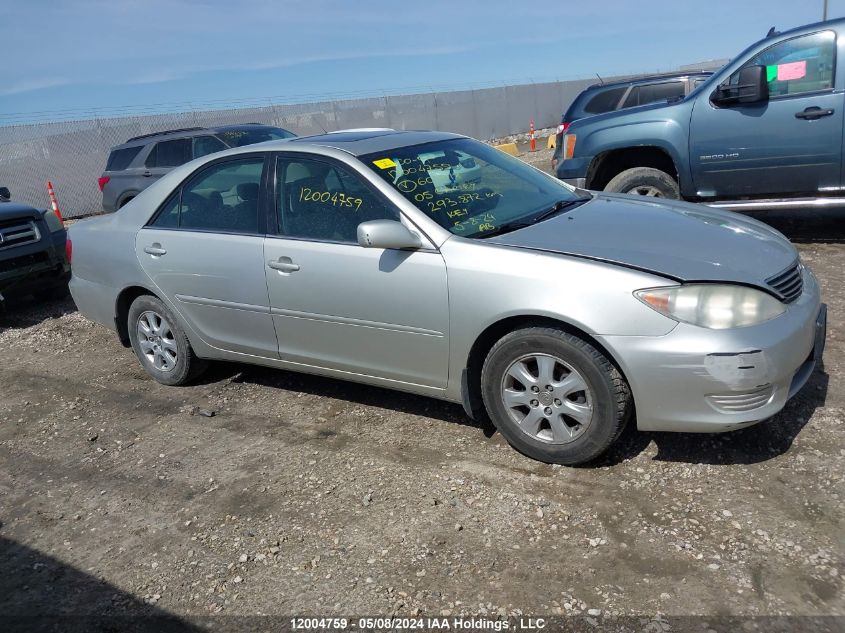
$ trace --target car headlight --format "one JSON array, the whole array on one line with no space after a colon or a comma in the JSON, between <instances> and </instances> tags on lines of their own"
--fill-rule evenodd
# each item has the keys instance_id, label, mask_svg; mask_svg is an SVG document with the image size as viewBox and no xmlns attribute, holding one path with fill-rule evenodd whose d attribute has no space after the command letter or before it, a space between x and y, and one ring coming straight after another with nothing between
<instances>
[{"instance_id":1,"label":"car headlight","mask_svg":"<svg viewBox=\"0 0 845 633\"><path fill-rule=\"evenodd\" d=\"M664 315L675 320L712 329L727 329L754 325L767 321L780 315L786 310L785 305L772 296L760 290L740 285L714 284L690 284L681 286L645 289L634 292L636 297L650 307Z\"/></svg>"},{"instance_id":2,"label":"car headlight","mask_svg":"<svg viewBox=\"0 0 845 633\"><path fill-rule=\"evenodd\" d=\"M46 223L48 227L51 232L55 232L63 230L65 228L63 222L59 218L54 211L49 209L43 211L43 215Z\"/></svg>"}]
</instances>

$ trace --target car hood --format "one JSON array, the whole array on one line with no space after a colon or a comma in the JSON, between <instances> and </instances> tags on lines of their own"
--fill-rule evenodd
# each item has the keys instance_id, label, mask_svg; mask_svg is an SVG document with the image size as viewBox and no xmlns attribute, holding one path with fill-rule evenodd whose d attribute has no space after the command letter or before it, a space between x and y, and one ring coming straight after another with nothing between
<instances>
[{"instance_id":1,"label":"car hood","mask_svg":"<svg viewBox=\"0 0 845 633\"><path fill-rule=\"evenodd\" d=\"M798 256L796 249L783 235L759 221L729 212L691 203L652 200L624 195L596 194L590 202L532 226L491 238L486 242L515 247L532 249L599 260L658 274L679 281L725 281L765 286L765 280L794 264Z\"/></svg>"},{"instance_id":2,"label":"car hood","mask_svg":"<svg viewBox=\"0 0 845 633\"><path fill-rule=\"evenodd\" d=\"M0 202L0 220L8 220L22 218L30 218L37 219L42 216L39 211L30 206L13 202Z\"/></svg>"}]
</instances>

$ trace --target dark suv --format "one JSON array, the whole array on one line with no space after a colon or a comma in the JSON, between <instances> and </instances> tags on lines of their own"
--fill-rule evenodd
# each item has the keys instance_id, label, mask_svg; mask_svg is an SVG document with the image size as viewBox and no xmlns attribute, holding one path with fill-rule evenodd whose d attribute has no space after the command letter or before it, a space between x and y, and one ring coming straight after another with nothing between
<instances>
[{"instance_id":1,"label":"dark suv","mask_svg":"<svg viewBox=\"0 0 845 633\"><path fill-rule=\"evenodd\" d=\"M98 180L99 187L103 194L103 209L107 212L114 212L159 178L174 168L196 158L221 150L273 140L292 138L297 135L281 128L251 123L210 128L194 127L160 132L131 138L126 143L112 148L104 173Z\"/></svg>"},{"instance_id":2,"label":"dark suv","mask_svg":"<svg viewBox=\"0 0 845 633\"><path fill-rule=\"evenodd\" d=\"M556 134L555 150L552 160L553 168L557 165L560 155L563 136L571 123L579 119L622 109L685 96L709 78L713 73L709 71L695 71L693 72L675 73L646 76L635 79L618 82L596 84L588 87L578 95L563 115Z\"/></svg>"},{"instance_id":3,"label":"dark suv","mask_svg":"<svg viewBox=\"0 0 845 633\"><path fill-rule=\"evenodd\" d=\"M10 201L9 189L0 186L0 310L2 310L6 297L31 294L40 299L58 298L67 294L70 268L66 251L67 245L67 234L63 223L52 210L39 210L26 205Z\"/></svg>"}]
</instances>

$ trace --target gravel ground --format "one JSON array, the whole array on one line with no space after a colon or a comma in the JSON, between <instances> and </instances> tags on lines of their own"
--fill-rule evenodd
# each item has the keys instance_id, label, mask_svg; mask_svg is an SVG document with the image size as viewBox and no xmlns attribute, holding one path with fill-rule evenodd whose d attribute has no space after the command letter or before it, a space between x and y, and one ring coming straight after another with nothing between
<instances>
[{"instance_id":1,"label":"gravel ground","mask_svg":"<svg viewBox=\"0 0 845 633\"><path fill-rule=\"evenodd\" d=\"M18 304L0 318L0 614L110 615L169 614L189 619L218 614L342 614L456 616L580 615L604 625L621 615L844 616L843 480L845 453L842 315L845 311L845 211L759 215L792 238L820 279L830 312L824 366L778 416L756 427L718 436L625 432L619 444L599 463L579 468L555 467L531 461L512 450L493 429L471 423L454 404L331 380L235 364L217 364L199 385L171 389L153 382L112 334L83 320L70 300L44 305ZM545 169L551 153L545 150L524 157Z\"/></svg>"}]
</instances>

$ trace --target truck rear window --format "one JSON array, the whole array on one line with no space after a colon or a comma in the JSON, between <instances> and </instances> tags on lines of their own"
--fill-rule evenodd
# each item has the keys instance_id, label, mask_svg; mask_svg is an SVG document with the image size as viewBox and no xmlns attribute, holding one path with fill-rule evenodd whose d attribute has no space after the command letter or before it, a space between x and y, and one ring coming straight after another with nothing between
<instances>
[{"instance_id":1,"label":"truck rear window","mask_svg":"<svg viewBox=\"0 0 845 633\"><path fill-rule=\"evenodd\" d=\"M139 153L143 146L139 144L139 146L124 148L112 151L107 162L106 171L119 171L127 168L132 161Z\"/></svg>"}]
</instances>

